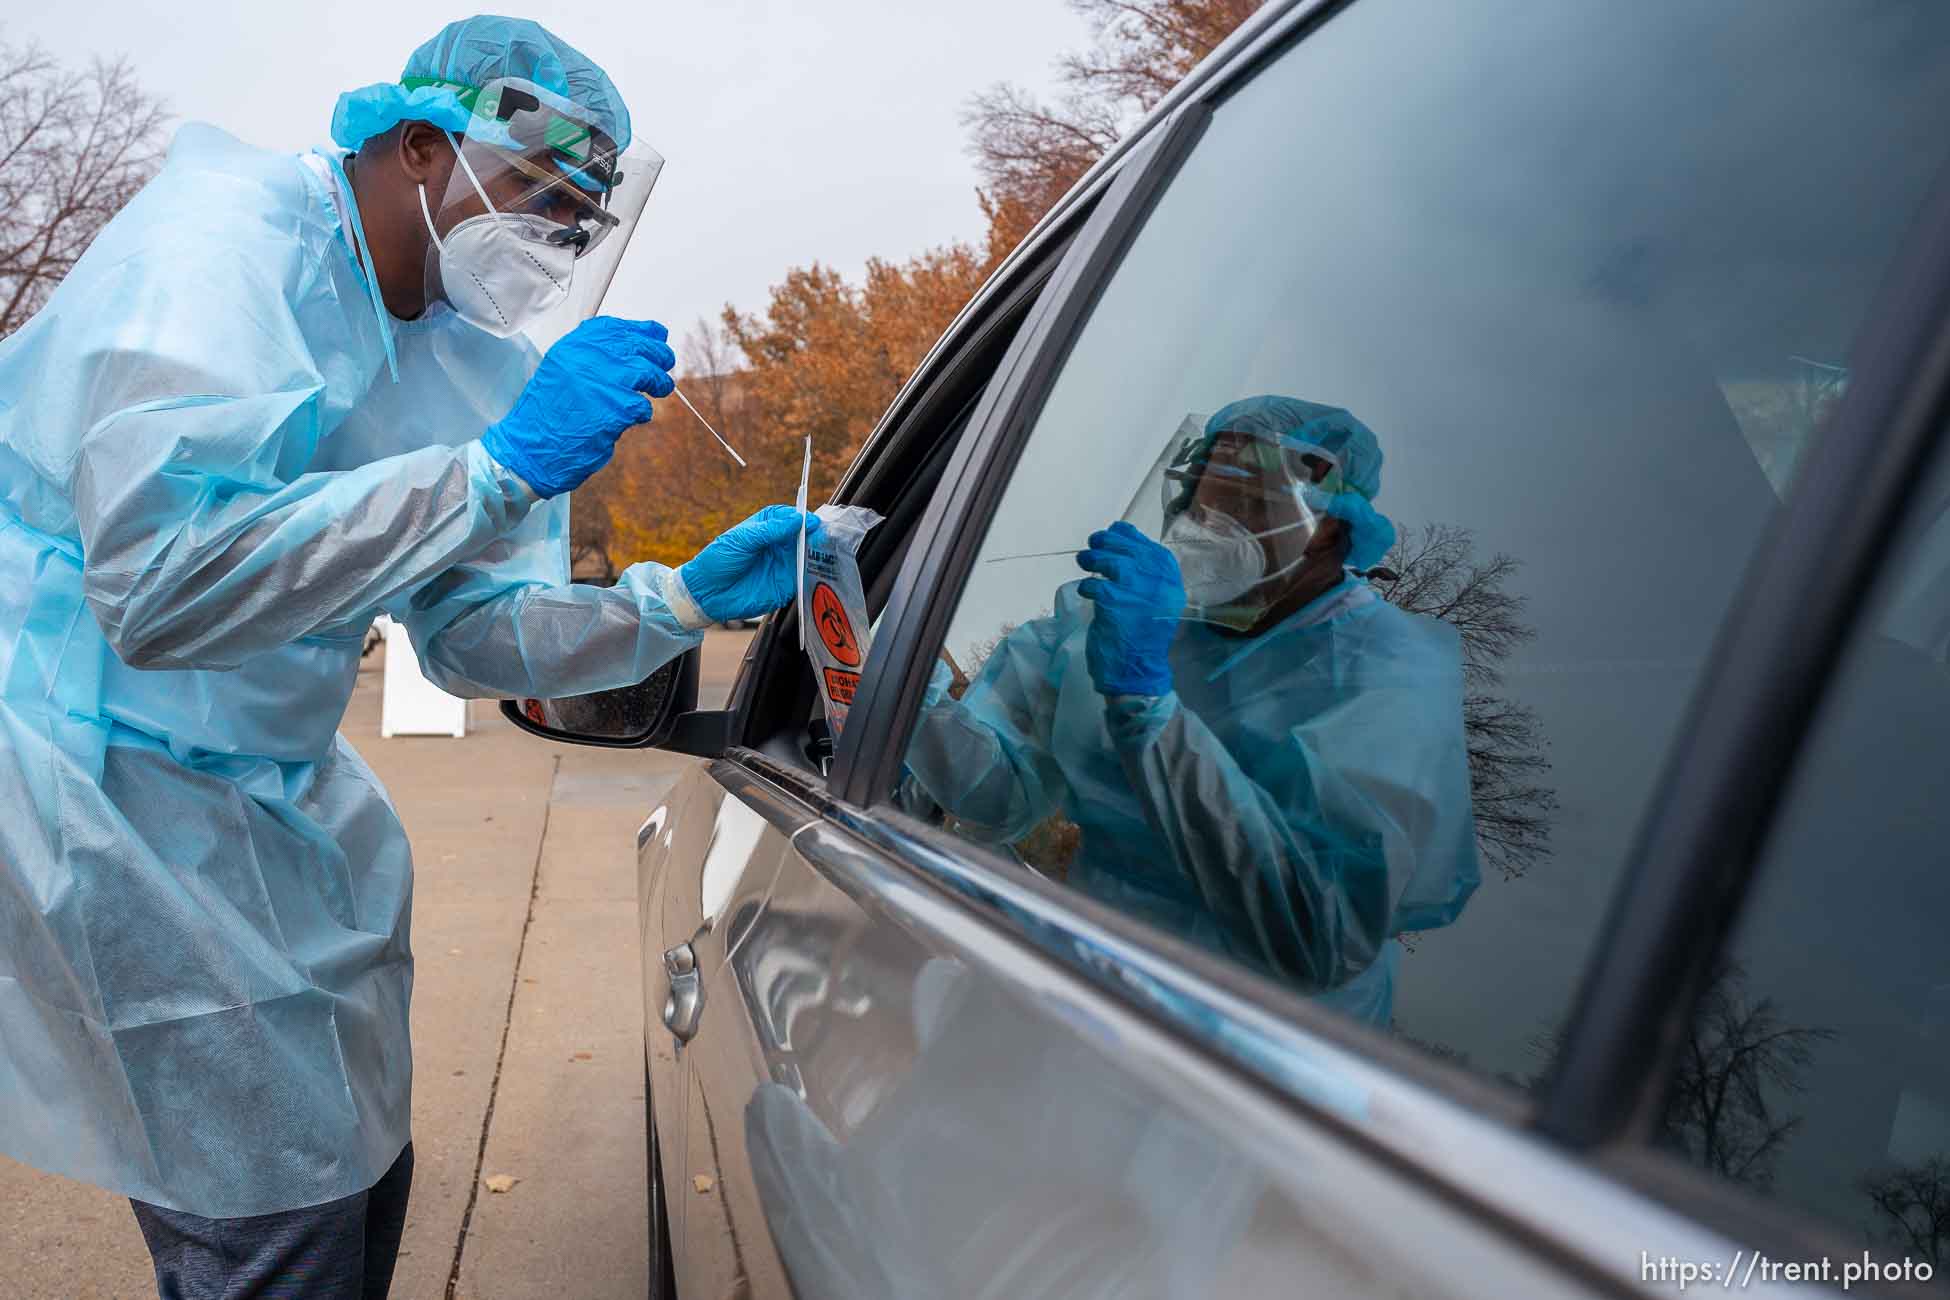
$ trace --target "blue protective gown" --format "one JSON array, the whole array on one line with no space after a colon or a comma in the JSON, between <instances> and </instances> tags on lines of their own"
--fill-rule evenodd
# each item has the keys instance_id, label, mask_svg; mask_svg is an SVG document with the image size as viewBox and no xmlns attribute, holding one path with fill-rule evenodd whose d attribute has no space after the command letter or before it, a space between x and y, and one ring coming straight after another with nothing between
<instances>
[{"instance_id":1,"label":"blue protective gown","mask_svg":"<svg viewBox=\"0 0 1950 1300\"><path fill-rule=\"evenodd\" d=\"M1067 882L1127 912L1260 968L1364 1020L1388 1024L1399 933L1443 926L1457 917L1479 881L1463 721L1461 644L1453 627L1388 605L1362 580L1349 578L1264 634L1242 639L1196 621L1183 624L1169 654L1175 689L1164 697L1103 697L1093 688L1083 656L1093 606L1070 583L1057 590L1053 615L1015 628L991 653L959 702L945 695L945 669L938 673L906 759L918 792L960 820L962 831L1001 842L1016 840L1054 812L1079 825L1082 841Z\"/></svg>"},{"instance_id":2,"label":"blue protective gown","mask_svg":"<svg viewBox=\"0 0 1950 1300\"><path fill-rule=\"evenodd\" d=\"M699 640L665 605L666 569L638 565L613 589L567 586L567 499L542 503L476 441L510 406L537 362L525 341L493 339L438 307L416 322L395 322L398 381L345 224L349 198L326 159L256 152L209 127L181 131L159 176L109 224L41 312L0 346L0 1153L170 1208L211 1216L253 1215L324 1202L371 1186L408 1140L411 857L384 790L336 730L354 686L364 630L382 608L407 626L428 676L461 696L574 694L633 683Z\"/></svg>"}]
</instances>

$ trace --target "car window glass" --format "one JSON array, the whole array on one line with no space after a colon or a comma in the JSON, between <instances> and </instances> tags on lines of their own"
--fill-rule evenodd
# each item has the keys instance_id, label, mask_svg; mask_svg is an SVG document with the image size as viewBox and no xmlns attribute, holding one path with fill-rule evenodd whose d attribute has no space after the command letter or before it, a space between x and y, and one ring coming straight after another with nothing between
<instances>
[{"instance_id":1,"label":"car window glass","mask_svg":"<svg viewBox=\"0 0 1950 1300\"><path fill-rule=\"evenodd\" d=\"M1950 770L1950 465L1938 464L1891 553L1796 767L1747 904L1681 1045L1660 1133L1661 1142L1719 1177L1829 1218L1852 1240L1882 1260L1950 1266L1950 950L1942 935L1950 897L1943 847L1950 839L1944 777Z\"/></svg>"},{"instance_id":2,"label":"car window glass","mask_svg":"<svg viewBox=\"0 0 1950 1300\"><path fill-rule=\"evenodd\" d=\"M1805 441L1845 386L1848 348L1944 154L1950 106L1950 9L1923 2L1854 7L1776 0L1694 6L1363 1L1332 18L1220 106L1102 293L1035 424L960 597L894 796L906 809L1343 1011L1524 1087L1541 1074L1704 658Z\"/></svg>"}]
</instances>

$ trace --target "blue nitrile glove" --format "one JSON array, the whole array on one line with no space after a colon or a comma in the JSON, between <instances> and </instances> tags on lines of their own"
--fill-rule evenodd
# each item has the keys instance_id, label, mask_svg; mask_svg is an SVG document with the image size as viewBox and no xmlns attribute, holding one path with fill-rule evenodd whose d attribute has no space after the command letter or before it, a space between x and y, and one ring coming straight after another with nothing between
<instances>
[{"instance_id":1,"label":"blue nitrile glove","mask_svg":"<svg viewBox=\"0 0 1950 1300\"><path fill-rule=\"evenodd\" d=\"M1095 612L1086 639L1086 665L1097 691L1106 696L1128 695L1161 696L1173 689L1168 652L1187 601L1176 556L1126 521L1119 521L1089 537L1089 548L1076 555L1079 566L1097 575L1079 584L1079 593L1095 603Z\"/></svg>"},{"instance_id":2,"label":"blue nitrile glove","mask_svg":"<svg viewBox=\"0 0 1950 1300\"><path fill-rule=\"evenodd\" d=\"M617 438L627 429L652 419L651 397L667 397L675 386L668 372L676 364L663 324L599 316L585 321L551 347L507 416L484 432L482 442L494 459L517 475L544 499L572 490L609 462Z\"/></svg>"},{"instance_id":3,"label":"blue nitrile glove","mask_svg":"<svg viewBox=\"0 0 1950 1300\"><path fill-rule=\"evenodd\" d=\"M708 619L718 622L757 617L788 605L797 593L797 550L802 514L791 506L772 504L720 535L677 571L685 592ZM819 545L823 539L823 525L817 515L808 515L807 545Z\"/></svg>"}]
</instances>

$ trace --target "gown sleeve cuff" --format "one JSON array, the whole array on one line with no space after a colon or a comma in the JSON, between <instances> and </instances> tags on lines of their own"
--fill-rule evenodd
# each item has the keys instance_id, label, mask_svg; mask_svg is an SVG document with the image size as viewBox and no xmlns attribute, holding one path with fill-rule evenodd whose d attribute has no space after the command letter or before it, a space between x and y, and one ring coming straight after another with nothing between
<instances>
[{"instance_id":1,"label":"gown sleeve cuff","mask_svg":"<svg viewBox=\"0 0 1950 1300\"><path fill-rule=\"evenodd\" d=\"M1114 695L1105 698L1105 714L1107 726L1114 744L1121 750L1143 749L1155 740L1179 709L1179 700L1174 690L1161 695Z\"/></svg>"},{"instance_id":2,"label":"gown sleeve cuff","mask_svg":"<svg viewBox=\"0 0 1950 1300\"><path fill-rule=\"evenodd\" d=\"M538 504L542 498L515 472L498 461L487 449L485 443L477 440L468 445L468 455L482 476L499 487L511 503L524 510Z\"/></svg>"},{"instance_id":3,"label":"gown sleeve cuff","mask_svg":"<svg viewBox=\"0 0 1950 1300\"><path fill-rule=\"evenodd\" d=\"M665 571L662 583L662 594L673 615L686 630L696 631L709 627L713 621L697 604L689 592L679 569L673 568Z\"/></svg>"}]
</instances>

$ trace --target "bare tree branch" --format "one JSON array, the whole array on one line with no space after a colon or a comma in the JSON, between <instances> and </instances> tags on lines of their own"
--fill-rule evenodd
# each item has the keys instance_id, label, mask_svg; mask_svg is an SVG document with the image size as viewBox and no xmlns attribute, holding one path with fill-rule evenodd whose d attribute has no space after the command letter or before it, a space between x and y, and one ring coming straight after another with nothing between
<instances>
[{"instance_id":1,"label":"bare tree branch","mask_svg":"<svg viewBox=\"0 0 1950 1300\"><path fill-rule=\"evenodd\" d=\"M1072 0L1072 6L1092 27L1094 42L1089 52L1070 54L1060 64L1062 79L1074 90L1087 90L1135 105L1138 111L1148 111L1168 93L1199 61L1259 8L1263 0Z\"/></svg>"},{"instance_id":2,"label":"bare tree branch","mask_svg":"<svg viewBox=\"0 0 1950 1300\"><path fill-rule=\"evenodd\" d=\"M84 72L66 68L32 44L0 50L0 199L0 338L15 331L37 311L108 221L152 175L160 162L167 114L161 103L140 88L127 61L96 62Z\"/></svg>"},{"instance_id":3,"label":"bare tree branch","mask_svg":"<svg viewBox=\"0 0 1950 1300\"><path fill-rule=\"evenodd\" d=\"M733 373L740 365L737 350L727 332L721 327L700 316L683 339L685 366L691 375L689 385L700 390L692 399L698 401L711 424L736 445L727 403Z\"/></svg>"},{"instance_id":4,"label":"bare tree branch","mask_svg":"<svg viewBox=\"0 0 1950 1300\"><path fill-rule=\"evenodd\" d=\"M990 258L998 259L1148 110L1153 107L1206 55L1262 4L1264 0L1069 0L1092 30L1091 48L1066 55L1056 66L1062 90L1055 104L1044 104L1017 87L1001 83L972 98L963 117L982 182L981 200L990 221Z\"/></svg>"}]
</instances>

